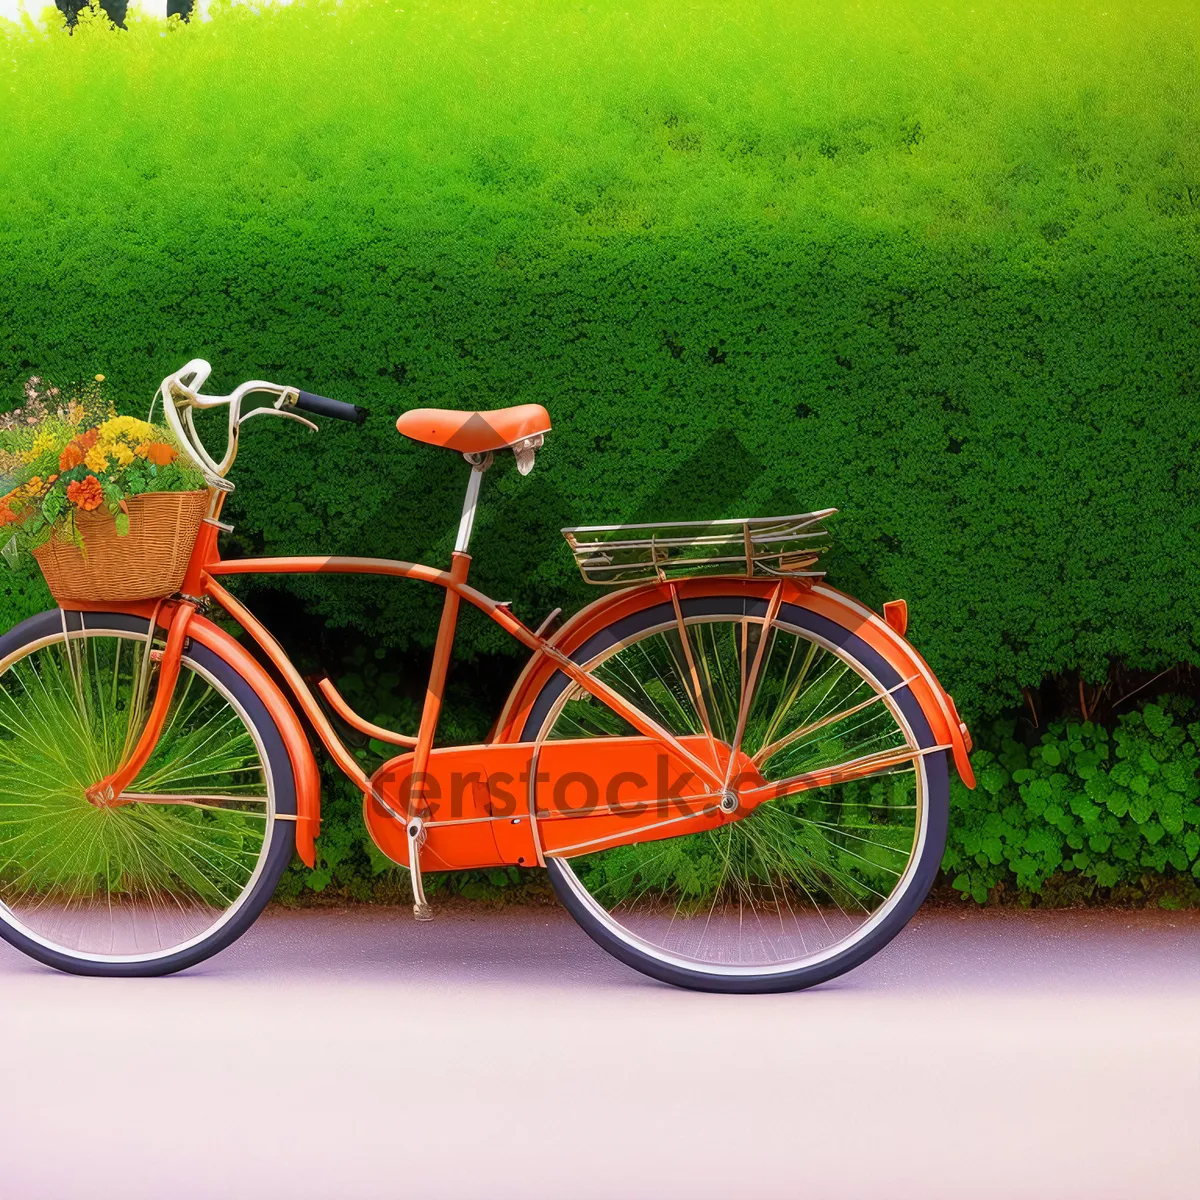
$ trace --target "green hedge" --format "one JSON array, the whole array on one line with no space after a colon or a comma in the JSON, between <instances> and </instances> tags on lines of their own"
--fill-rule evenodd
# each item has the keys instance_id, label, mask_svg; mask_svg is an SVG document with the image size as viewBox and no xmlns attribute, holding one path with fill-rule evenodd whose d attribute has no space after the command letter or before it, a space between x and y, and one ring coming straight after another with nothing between
<instances>
[{"instance_id":1,"label":"green hedge","mask_svg":"<svg viewBox=\"0 0 1200 1200\"><path fill-rule=\"evenodd\" d=\"M1179 3L1087 5L1071 0L952 10L928 0L850 4L491 4L439 0L409 7L301 3L260 12L225 6L186 27L132 18L127 34L85 19L72 37L26 25L5 31L8 86L0 91L0 394L14 405L30 372L62 382L105 371L128 411L144 410L157 380L195 354L214 361L216 387L265 375L370 406L364 431L325 426L319 437L261 422L247 429L232 508L240 549L290 553L323 549L440 560L449 552L465 469L448 454L403 442L391 425L405 407L546 402L557 425L529 480L504 463L488 477L475 547L478 582L530 620L585 596L557 531L565 524L839 508L831 579L875 605L899 595L911 602L911 634L973 722L993 717L1046 676L1200 662L1200 415L1200 189L1195 14ZM431 643L440 596L417 586L323 579L281 583L321 629L344 628L408 662ZM963 823L951 848L972 891L1030 878L1025 855L962 841L975 819L1005 823L1004 848L1048 824L1044 812L1008 821L1024 781L958 799ZM46 604L37 581L6 575L0 587L0 626ZM498 631L468 615L459 651L466 657L512 652ZM332 821L323 841L369 881L349 826Z\"/></svg>"},{"instance_id":2,"label":"green hedge","mask_svg":"<svg viewBox=\"0 0 1200 1200\"><path fill-rule=\"evenodd\" d=\"M1112 658L1143 666L1200 660L1198 222L1196 20L1179 4L1016 4L995 15L915 0L898 5L690 4L438 3L411 7L299 4L260 13L225 7L187 27L142 21L120 34L86 23L72 36L11 27L0 104L0 387L14 404L30 371L63 380L104 370L132 408L144 408L158 378L196 353L217 365L216 385L272 376L371 406L365 432L250 426L237 472L239 532L245 547L445 557L465 469L445 453L403 443L391 423L405 407L545 401L557 426L531 480L504 465L489 478L476 546L479 581L530 619L583 593L556 529L565 524L839 506L832 579L876 605L898 594L911 601L913 636L972 719L1012 703L1021 685L1077 668L1096 678ZM322 623L353 625L381 646L428 645L439 598L418 587L322 580L288 584ZM463 653L511 649L497 629L470 622ZM9 586L0 624L41 601Z\"/></svg>"}]
</instances>

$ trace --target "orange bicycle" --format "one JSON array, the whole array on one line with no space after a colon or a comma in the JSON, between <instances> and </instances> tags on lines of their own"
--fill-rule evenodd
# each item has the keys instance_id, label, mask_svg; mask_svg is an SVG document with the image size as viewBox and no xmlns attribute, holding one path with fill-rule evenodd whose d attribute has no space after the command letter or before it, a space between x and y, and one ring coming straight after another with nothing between
<instances>
[{"instance_id":1,"label":"orange bicycle","mask_svg":"<svg viewBox=\"0 0 1200 1200\"><path fill-rule=\"evenodd\" d=\"M398 418L401 434L463 454L471 473L449 569L362 557L221 558L216 544L241 426L258 415L364 420L364 410L290 387L252 380L225 397L203 395L209 364L197 359L163 381L158 397L183 450L204 473L211 500L179 592L163 599L121 603L65 600L0 637L0 935L41 962L83 975L160 975L195 964L234 941L263 909L294 850L312 867L320 824L319 775L309 731L362 792L365 823L381 852L410 871L416 917L429 918L422 872L513 865L545 867L562 902L592 938L629 966L674 984L723 992L783 991L818 983L859 964L893 938L923 900L939 866L946 832L950 763L972 787L968 731L933 673L905 639L906 605L896 600L879 615L823 583L816 562L828 513L660 526L597 526L563 531L586 580L612 589L561 625L533 628L468 584L470 536L482 479L497 452L511 450L526 475L551 423L538 404L479 413L416 409ZM352 573L421 580L446 591L419 730L411 737L364 721L324 678L314 694L270 633L221 583L231 574ZM461 602L475 606L533 652L484 745L435 747L434 740ZM400 751L369 777L338 735L330 716ZM196 430L195 412L227 407L229 441L220 460L210 456ZM274 673L204 613L220 607L274 667ZM275 396L274 406L241 411L251 393Z\"/></svg>"}]
</instances>

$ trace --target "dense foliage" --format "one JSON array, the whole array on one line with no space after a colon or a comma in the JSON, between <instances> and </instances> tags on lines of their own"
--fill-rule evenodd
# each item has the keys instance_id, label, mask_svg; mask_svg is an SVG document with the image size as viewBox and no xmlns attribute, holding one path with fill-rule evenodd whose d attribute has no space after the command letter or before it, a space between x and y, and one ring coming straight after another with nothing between
<instances>
[{"instance_id":1,"label":"dense foliage","mask_svg":"<svg viewBox=\"0 0 1200 1200\"><path fill-rule=\"evenodd\" d=\"M1020 685L1078 667L1095 678L1113 657L1146 665L1198 660L1200 471L1196 22L1187 6L1046 4L950 10L933 3L590 6L438 3L407 7L303 3L261 12L215 7L212 21L107 32L85 21L73 36L12 26L0 110L0 386L15 404L30 372L63 382L104 370L122 394L150 398L156 380L197 353L215 362L217 384L272 376L371 407L365 432L250 426L238 466L235 514L244 543L285 552L349 548L405 558L447 553L465 469L448 454L402 442L391 424L404 407L545 401L557 424L530 480L504 465L489 477L475 545L480 582L533 621L578 588L557 531L563 524L840 507L831 576L875 605L898 594L910 600L913 636L971 717L1012 702ZM320 579L289 584L325 622L353 624L383 645L429 644L439 598L419 588ZM472 623L463 651L501 649L499 631ZM9 592L0 624L42 600Z\"/></svg>"},{"instance_id":2,"label":"dense foliage","mask_svg":"<svg viewBox=\"0 0 1200 1200\"><path fill-rule=\"evenodd\" d=\"M1177 877L1182 886L1172 894L1193 897L1200 877L1200 783L1196 777L1200 724L1186 720L1195 715L1190 704L1168 700L1122 716L1112 731L1090 722L1057 722L1032 745L1014 737L1016 722L1002 720L990 729L974 761L980 787L972 794L957 782L953 792L951 833L942 868L956 888L982 902L998 888L1030 896L1041 895L1049 883L1058 894L1066 890L1078 899L1112 892L1150 890L1159 875Z\"/></svg>"},{"instance_id":3,"label":"dense foliage","mask_svg":"<svg viewBox=\"0 0 1200 1200\"><path fill-rule=\"evenodd\" d=\"M10 26L0 101L0 392L15 406L31 372L65 383L104 370L124 395L150 397L157 380L195 354L216 364L215 385L271 377L370 406L363 431L324 427L319 437L261 422L247 429L231 509L242 548L288 553L324 550L443 559L452 541L464 468L446 453L403 442L391 424L403 408L546 402L557 425L529 480L504 462L488 476L475 544L478 582L530 620L584 595L557 532L561 525L839 508L831 579L873 604L904 595L912 608L911 634L973 722L1006 709L1025 685L1074 670L1096 680L1114 660L1149 668L1200 660L1200 374L1200 193L1195 12L1172 0L1090 6L1072 0L952 9L932 2L587 5L449 0L397 6L305 2L258 12L214 4L212 20L168 27L133 16L124 34L85 16L73 34ZM416 586L299 578L284 584L325 628L346 626L399 653L431 644L440 596ZM1053 859L960 841L956 870L975 893ZM960 803L966 828L993 802L993 827L1029 787L995 750L1012 780ZM0 626L47 604L39 580L0 579ZM467 615L462 654L506 652L501 634Z\"/></svg>"}]
</instances>

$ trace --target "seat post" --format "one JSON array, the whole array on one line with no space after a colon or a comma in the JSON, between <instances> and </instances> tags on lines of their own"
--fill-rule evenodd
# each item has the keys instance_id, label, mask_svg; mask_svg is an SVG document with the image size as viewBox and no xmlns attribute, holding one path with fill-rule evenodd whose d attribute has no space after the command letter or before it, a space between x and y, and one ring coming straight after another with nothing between
<instances>
[{"instance_id":1,"label":"seat post","mask_svg":"<svg viewBox=\"0 0 1200 1200\"><path fill-rule=\"evenodd\" d=\"M465 554L469 546L483 473L492 465L493 457L489 451L486 455L464 454L464 458L471 464L471 471L465 496L454 550L456 554Z\"/></svg>"}]
</instances>

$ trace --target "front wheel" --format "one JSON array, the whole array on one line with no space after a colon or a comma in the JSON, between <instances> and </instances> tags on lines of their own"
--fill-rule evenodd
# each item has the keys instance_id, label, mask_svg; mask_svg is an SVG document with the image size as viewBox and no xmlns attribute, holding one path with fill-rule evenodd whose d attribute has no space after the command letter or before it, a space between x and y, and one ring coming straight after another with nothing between
<instances>
[{"instance_id":1,"label":"front wheel","mask_svg":"<svg viewBox=\"0 0 1200 1200\"><path fill-rule=\"evenodd\" d=\"M794 990L828 980L867 960L895 936L918 908L936 877L946 837L949 790L948 759L905 680L857 634L798 605L783 603L769 624L767 600L737 593L657 605L624 617L592 637L570 656L673 734L702 736L745 753L766 781L802 780L794 792L761 804L742 819L707 831L546 860L559 899L592 938L621 961L659 980L695 989L738 993ZM608 708L557 673L549 678L531 706L522 740L617 737L635 732Z\"/></svg>"},{"instance_id":2,"label":"front wheel","mask_svg":"<svg viewBox=\"0 0 1200 1200\"><path fill-rule=\"evenodd\" d=\"M116 808L93 807L84 790L114 770L135 742L153 696L158 670L153 652L164 645L160 630L148 641L149 622L127 614L51 611L31 618L0 638L0 937L45 964L74 973L107 976L161 975L194 965L243 934L269 899L294 845L295 782L282 736L259 696L231 664L197 643L186 648L173 701L155 751Z\"/></svg>"}]
</instances>

